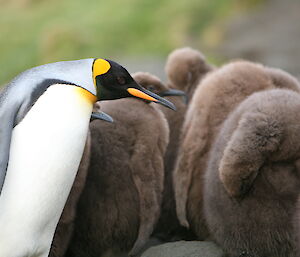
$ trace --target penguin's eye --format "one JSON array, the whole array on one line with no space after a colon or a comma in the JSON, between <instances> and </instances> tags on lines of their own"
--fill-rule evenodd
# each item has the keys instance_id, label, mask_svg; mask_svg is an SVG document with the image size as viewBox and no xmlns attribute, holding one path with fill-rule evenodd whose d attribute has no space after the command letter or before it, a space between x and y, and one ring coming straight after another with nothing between
<instances>
[{"instance_id":1,"label":"penguin's eye","mask_svg":"<svg viewBox=\"0 0 300 257\"><path fill-rule=\"evenodd\" d=\"M153 85L149 85L147 88L148 90L153 92L154 90L155 92L155 87Z\"/></svg>"},{"instance_id":2,"label":"penguin's eye","mask_svg":"<svg viewBox=\"0 0 300 257\"><path fill-rule=\"evenodd\" d=\"M126 81L125 77L121 76L117 76L117 80L118 84L123 85L127 84L126 83Z\"/></svg>"}]
</instances>

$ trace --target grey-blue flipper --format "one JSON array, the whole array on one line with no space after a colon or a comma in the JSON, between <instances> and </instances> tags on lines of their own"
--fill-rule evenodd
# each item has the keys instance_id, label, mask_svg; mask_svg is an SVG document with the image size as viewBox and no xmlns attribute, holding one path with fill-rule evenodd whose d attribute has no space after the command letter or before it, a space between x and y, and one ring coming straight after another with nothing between
<instances>
[{"instance_id":1,"label":"grey-blue flipper","mask_svg":"<svg viewBox=\"0 0 300 257\"><path fill-rule=\"evenodd\" d=\"M13 118L11 114L10 115L6 114L8 115L0 115L1 124L0 125L0 154L0 192L1 192L4 182L5 179L8 162L9 157L9 153L11 137L13 126Z\"/></svg>"},{"instance_id":2,"label":"grey-blue flipper","mask_svg":"<svg viewBox=\"0 0 300 257\"><path fill-rule=\"evenodd\" d=\"M16 117L20 107L20 103L17 96L14 100L11 96L10 92L9 92L11 88L9 86L1 91L0 98L0 194L4 183L8 162L10 149L10 145L13 127L14 127Z\"/></svg>"}]
</instances>

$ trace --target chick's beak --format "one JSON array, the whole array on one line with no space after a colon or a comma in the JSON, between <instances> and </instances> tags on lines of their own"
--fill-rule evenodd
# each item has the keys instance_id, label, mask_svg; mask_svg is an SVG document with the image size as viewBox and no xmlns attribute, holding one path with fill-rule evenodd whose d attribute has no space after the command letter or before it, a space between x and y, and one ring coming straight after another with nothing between
<instances>
[{"instance_id":1,"label":"chick's beak","mask_svg":"<svg viewBox=\"0 0 300 257\"><path fill-rule=\"evenodd\" d=\"M94 119L98 119L106 121L111 123L113 122L113 118L107 114L106 113L99 111L101 112L93 112L91 116L91 121L96 120Z\"/></svg>"},{"instance_id":2,"label":"chick's beak","mask_svg":"<svg viewBox=\"0 0 300 257\"><path fill-rule=\"evenodd\" d=\"M163 92L160 94L162 97L167 96L186 96L186 93L183 91L174 89L171 89L167 90Z\"/></svg>"},{"instance_id":3,"label":"chick's beak","mask_svg":"<svg viewBox=\"0 0 300 257\"><path fill-rule=\"evenodd\" d=\"M183 97L183 101L186 105L188 101L188 98L185 92L180 90L172 89L168 89L170 90L165 91L160 94L162 97L169 96L181 96Z\"/></svg>"},{"instance_id":4,"label":"chick's beak","mask_svg":"<svg viewBox=\"0 0 300 257\"><path fill-rule=\"evenodd\" d=\"M175 111L176 109L176 108L173 103L149 91L138 85L135 87L131 87L127 88L128 93L138 98L144 99L150 101L163 105Z\"/></svg>"}]
</instances>

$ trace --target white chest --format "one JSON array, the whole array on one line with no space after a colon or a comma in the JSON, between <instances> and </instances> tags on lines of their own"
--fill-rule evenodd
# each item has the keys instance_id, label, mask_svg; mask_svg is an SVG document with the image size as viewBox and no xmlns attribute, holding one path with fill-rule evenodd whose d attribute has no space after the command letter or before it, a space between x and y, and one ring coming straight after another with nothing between
<instances>
[{"instance_id":1,"label":"white chest","mask_svg":"<svg viewBox=\"0 0 300 257\"><path fill-rule=\"evenodd\" d=\"M18 256L15 252L16 247L21 249L22 254L28 250L28 256L39 255L40 252L48 251L51 244L53 235L76 174L83 151L88 129L89 120L92 110L92 103L80 95L78 87L67 85L54 85L49 88L38 100L25 117L14 129L12 136L9 161L6 178L0 198L0 257Z\"/></svg>"}]
</instances>

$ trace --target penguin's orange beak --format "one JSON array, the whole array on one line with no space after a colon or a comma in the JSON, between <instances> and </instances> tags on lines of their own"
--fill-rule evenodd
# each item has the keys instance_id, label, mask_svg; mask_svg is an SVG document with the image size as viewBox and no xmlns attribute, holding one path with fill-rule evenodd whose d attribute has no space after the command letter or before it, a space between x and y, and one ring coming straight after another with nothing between
<instances>
[{"instance_id":1,"label":"penguin's orange beak","mask_svg":"<svg viewBox=\"0 0 300 257\"><path fill-rule=\"evenodd\" d=\"M137 87L134 88L132 87L127 88L127 92L131 95L136 97L157 103L158 103L167 107L173 110L176 110L176 108L173 103L147 90L137 84Z\"/></svg>"}]
</instances>

